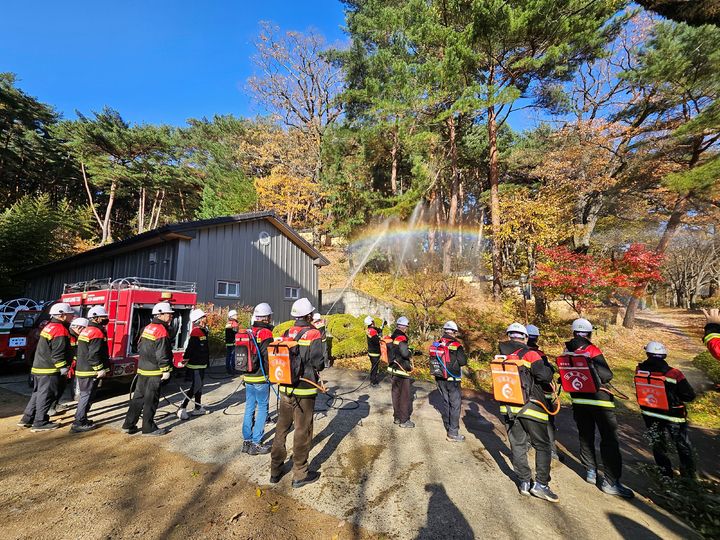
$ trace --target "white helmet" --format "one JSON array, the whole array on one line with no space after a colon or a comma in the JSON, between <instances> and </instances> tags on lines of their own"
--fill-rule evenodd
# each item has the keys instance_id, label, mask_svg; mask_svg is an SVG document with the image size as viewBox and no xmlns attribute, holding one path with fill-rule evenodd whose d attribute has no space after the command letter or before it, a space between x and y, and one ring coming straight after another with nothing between
<instances>
[{"instance_id":1,"label":"white helmet","mask_svg":"<svg viewBox=\"0 0 720 540\"><path fill-rule=\"evenodd\" d=\"M667 350L665 346L661 343L656 341L651 341L646 345L644 349L646 353L654 355L660 355L667 356Z\"/></svg>"},{"instance_id":2,"label":"white helmet","mask_svg":"<svg viewBox=\"0 0 720 540\"><path fill-rule=\"evenodd\" d=\"M52 305L49 312L51 316L68 314L75 315L75 312L72 307L69 303L60 302Z\"/></svg>"},{"instance_id":3,"label":"white helmet","mask_svg":"<svg viewBox=\"0 0 720 540\"><path fill-rule=\"evenodd\" d=\"M306 316L312 313L315 309L307 298L300 298L293 303L291 310L291 316L295 318L301 318Z\"/></svg>"},{"instance_id":4,"label":"white helmet","mask_svg":"<svg viewBox=\"0 0 720 540\"><path fill-rule=\"evenodd\" d=\"M191 310L189 317L191 322L194 323L201 319L201 318L206 316L206 313L201 309L198 308Z\"/></svg>"},{"instance_id":5,"label":"white helmet","mask_svg":"<svg viewBox=\"0 0 720 540\"><path fill-rule=\"evenodd\" d=\"M238 314L239 313L235 310L230 310L228 313L228 318L236 318Z\"/></svg>"},{"instance_id":6,"label":"white helmet","mask_svg":"<svg viewBox=\"0 0 720 540\"><path fill-rule=\"evenodd\" d=\"M89 310L88 314L88 318L104 317L108 317L109 315L105 308L102 306L94 306Z\"/></svg>"},{"instance_id":7,"label":"white helmet","mask_svg":"<svg viewBox=\"0 0 720 540\"><path fill-rule=\"evenodd\" d=\"M540 335L540 331L538 327L534 325L527 325L526 329L529 337L539 337Z\"/></svg>"},{"instance_id":8,"label":"white helmet","mask_svg":"<svg viewBox=\"0 0 720 540\"><path fill-rule=\"evenodd\" d=\"M516 334L521 334L528 337L528 332L525 326L519 323L515 322L507 327L506 333L507 335Z\"/></svg>"},{"instance_id":9,"label":"white helmet","mask_svg":"<svg viewBox=\"0 0 720 540\"><path fill-rule=\"evenodd\" d=\"M89 323L88 319L81 317L77 317L72 320L70 326L83 327L87 327Z\"/></svg>"},{"instance_id":10,"label":"white helmet","mask_svg":"<svg viewBox=\"0 0 720 540\"><path fill-rule=\"evenodd\" d=\"M374 320L372 316L366 316L364 320L364 324L367 326L369 326L373 324L374 322Z\"/></svg>"},{"instance_id":11,"label":"white helmet","mask_svg":"<svg viewBox=\"0 0 720 540\"><path fill-rule=\"evenodd\" d=\"M403 316L402 316L398 318L396 322L396 326L405 326L405 327L409 326L409 321L407 317Z\"/></svg>"},{"instance_id":12,"label":"white helmet","mask_svg":"<svg viewBox=\"0 0 720 540\"><path fill-rule=\"evenodd\" d=\"M171 304L167 302L161 302L154 305L152 311L152 315L169 314L174 313Z\"/></svg>"},{"instance_id":13,"label":"white helmet","mask_svg":"<svg viewBox=\"0 0 720 540\"><path fill-rule=\"evenodd\" d=\"M271 316L273 313L271 306L267 303L263 303L265 302L259 304L254 308L253 315L254 318ZM234 312L235 316L238 313Z\"/></svg>"},{"instance_id":14,"label":"white helmet","mask_svg":"<svg viewBox=\"0 0 720 540\"><path fill-rule=\"evenodd\" d=\"M574 320L572 324L572 332L581 332L590 333L593 331L593 327L591 323L587 319L581 318L577 318L579 319Z\"/></svg>"},{"instance_id":15,"label":"white helmet","mask_svg":"<svg viewBox=\"0 0 720 540\"><path fill-rule=\"evenodd\" d=\"M459 331L457 324L454 321L450 320L445 323L443 327L443 330Z\"/></svg>"}]
</instances>

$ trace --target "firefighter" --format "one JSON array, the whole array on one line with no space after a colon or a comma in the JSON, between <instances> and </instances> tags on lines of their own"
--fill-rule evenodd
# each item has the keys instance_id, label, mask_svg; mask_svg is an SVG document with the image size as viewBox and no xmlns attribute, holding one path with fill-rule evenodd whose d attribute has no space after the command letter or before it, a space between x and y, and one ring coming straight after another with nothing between
<instances>
[{"instance_id":1,"label":"firefighter","mask_svg":"<svg viewBox=\"0 0 720 540\"><path fill-rule=\"evenodd\" d=\"M411 384L412 380L410 374L413 368L412 353L408 345L407 331L409 326L409 320L402 315L396 322L396 330L391 334L392 344L389 356L389 364L387 370L391 375L392 384L391 389L393 408L394 423L402 428L414 428L415 424L410 420L411 408Z\"/></svg>"},{"instance_id":2,"label":"firefighter","mask_svg":"<svg viewBox=\"0 0 720 540\"><path fill-rule=\"evenodd\" d=\"M59 377L57 394L48 412L48 416L52 417L60 414L69 407L69 403L65 403L61 404L60 402L64 395L67 387L73 388L73 380L75 376L75 370L78 346L78 337L88 324L88 319L80 317L75 317L71 322L69 328L69 338L71 350L71 362L66 375ZM71 389L71 400L72 402L74 393Z\"/></svg>"},{"instance_id":3,"label":"firefighter","mask_svg":"<svg viewBox=\"0 0 720 540\"><path fill-rule=\"evenodd\" d=\"M538 327L534 325L527 325L528 339L527 344L530 349L535 351L539 354L546 365L555 371L547 356L539 346L538 342L540 335L540 331ZM555 416L549 415L548 432L550 439L551 451L553 460L559 460L556 443L556 433ZM555 401L558 397L552 383L542 385L546 400L554 407Z\"/></svg>"},{"instance_id":4,"label":"firefighter","mask_svg":"<svg viewBox=\"0 0 720 540\"><path fill-rule=\"evenodd\" d=\"M324 364L326 368L331 367L332 363L330 345L331 342L327 340L327 330L326 321L323 319L321 313L315 312L312 319L312 323L321 333L322 337L322 341L325 355Z\"/></svg>"},{"instance_id":5,"label":"firefighter","mask_svg":"<svg viewBox=\"0 0 720 540\"><path fill-rule=\"evenodd\" d=\"M278 391L282 394L279 406L276 433L271 452L271 483L279 482L287 453L286 448L286 436L294 426L293 457L293 488L299 488L316 481L320 476L320 472L308 470L308 457L313 435L313 421L315 401L318 392L319 372L324 368L324 355L321 333L311 324L314 308L306 297L293 302L290 315L295 318L295 325L285 332L284 337L297 342L301 367L300 380L294 385L279 385Z\"/></svg>"},{"instance_id":6,"label":"firefighter","mask_svg":"<svg viewBox=\"0 0 720 540\"><path fill-rule=\"evenodd\" d=\"M695 397L695 392L682 372L675 368L670 367L666 361L667 351L666 347L661 343L653 341L647 344L644 349L648 358L637 366L636 375L640 372L648 372L652 375L663 377L665 395L669 406L667 410L659 410L655 408L641 405L641 410L648 432L649 438L652 442L652 450L656 463L660 468L663 475L672 477L673 473L672 463L667 455L667 444L666 435L669 435L676 447L680 463L680 472L683 477L694 478L696 471L692 447L688 434L687 415L684 403L692 401Z\"/></svg>"},{"instance_id":7,"label":"firefighter","mask_svg":"<svg viewBox=\"0 0 720 540\"><path fill-rule=\"evenodd\" d=\"M614 396L610 391L601 387L612 381L613 375L601 350L591 342L593 327L588 320L581 318L572 322L573 339L564 344L569 353L586 356L594 379L599 390L595 394L571 392L571 399L573 406L573 415L578 428L581 461L586 470L586 482L593 484L597 484L597 464L595 448L595 432L597 427L601 437L600 450L605 475L600 489L607 494L628 498L634 497L633 491L625 486L620 481L622 470L622 462L617 431L618 426L615 411Z\"/></svg>"},{"instance_id":8,"label":"firefighter","mask_svg":"<svg viewBox=\"0 0 720 540\"><path fill-rule=\"evenodd\" d=\"M236 310L230 310L228 313L228 320L225 326L226 361L226 370L228 374L232 375L236 374L234 365L235 357L235 337L239 328L239 324L237 320L237 316L238 314Z\"/></svg>"},{"instance_id":9,"label":"firefighter","mask_svg":"<svg viewBox=\"0 0 720 540\"><path fill-rule=\"evenodd\" d=\"M138 344L139 356L137 375L137 383L122 429L125 433L132 434L138 432L137 423L141 414L143 418L142 429L142 435L158 436L165 435L169 431L165 428L159 428L153 420L159 403L161 382L169 380L173 364L173 353L169 325L173 318L174 311L168 302L159 302L152 309L153 320L143 330Z\"/></svg>"},{"instance_id":10,"label":"firefighter","mask_svg":"<svg viewBox=\"0 0 720 540\"><path fill-rule=\"evenodd\" d=\"M719 360L720 360L720 310L713 308L708 310L703 309L703 312L706 318L706 324L704 330L704 342L712 356Z\"/></svg>"},{"instance_id":11,"label":"firefighter","mask_svg":"<svg viewBox=\"0 0 720 540\"><path fill-rule=\"evenodd\" d=\"M373 317L367 316L364 321L366 328L368 355L371 363L370 376L371 386L379 386L379 368L381 352L380 351L380 340L381 338L380 331L375 325Z\"/></svg>"},{"instance_id":12,"label":"firefighter","mask_svg":"<svg viewBox=\"0 0 720 540\"><path fill-rule=\"evenodd\" d=\"M272 308L268 303L260 303L254 309L253 313L252 334L256 360L253 364L255 369L244 376L246 395L245 410L242 431L244 441L242 451L251 455L259 455L268 454L271 450L272 445L268 443L263 444L262 441L269 408L270 384L268 377L268 345L273 341Z\"/></svg>"},{"instance_id":13,"label":"firefighter","mask_svg":"<svg viewBox=\"0 0 720 540\"><path fill-rule=\"evenodd\" d=\"M182 403L181 408L177 411L177 415L180 420L187 420L189 416L187 409L191 396L194 400L194 409L189 413L194 416L209 414L208 410L203 407L201 403L205 372L209 362L209 353L207 317L203 309L192 309L189 316L192 328L186 349L183 356L186 361L184 365L192 375L191 386Z\"/></svg>"},{"instance_id":14,"label":"firefighter","mask_svg":"<svg viewBox=\"0 0 720 540\"><path fill-rule=\"evenodd\" d=\"M520 369L520 378L522 387L529 401L523 406L501 405L499 411L505 414L505 423L511 448L513 467L520 480L519 492L524 495L532 495L551 502L558 502L559 498L549 487L550 478L551 452L550 440L547 425L549 421L548 405L542 386L552 382L554 371L544 362L539 354L527 345L528 331L522 324L513 323L505 330L509 340L499 344L500 355L517 356L523 363ZM530 446L535 449L535 483L532 482L532 472L529 466L527 454Z\"/></svg>"},{"instance_id":15,"label":"firefighter","mask_svg":"<svg viewBox=\"0 0 720 540\"><path fill-rule=\"evenodd\" d=\"M443 420L447 435L446 439L450 442L463 442L465 439L464 435L459 434L459 424L461 405L461 384L462 366L466 365L467 361L463 346L457 339L459 332L457 324L453 321L447 321L443 327L443 334L439 341L448 349L450 361L447 366L447 378L435 376L438 390L445 404L445 409L442 414Z\"/></svg>"},{"instance_id":16,"label":"firefighter","mask_svg":"<svg viewBox=\"0 0 720 540\"><path fill-rule=\"evenodd\" d=\"M108 313L103 306L94 306L88 311L89 322L79 336L75 375L78 384L79 394L75 418L71 428L71 432L79 433L88 431L97 427L87 417L100 379L106 375L109 364L109 356L106 327L109 321Z\"/></svg>"},{"instance_id":17,"label":"firefighter","mask_svg":"<svg viewBox=\"0 0 720 540\"><path fill-rule=\"evenodd\" d=\"M66 377L72 358L72 351L70 343L69 325L75 314L71 306L67 303L60 302L53 305L49 310L50 320L40 334L31 371L33 382L33 391L23 415L17 425L21 427L31 427L31 431L36 432L53 430L59 428L59 424L49 421L48 412L52 403L57 395L60 377Z\"/></svg>"}]
</instances>

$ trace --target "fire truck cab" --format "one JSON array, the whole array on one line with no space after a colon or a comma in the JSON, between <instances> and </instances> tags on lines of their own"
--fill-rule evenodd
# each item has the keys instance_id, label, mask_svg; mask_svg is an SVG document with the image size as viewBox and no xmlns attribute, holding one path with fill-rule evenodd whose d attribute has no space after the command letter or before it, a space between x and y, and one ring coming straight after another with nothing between
<instances>
[{"instance_id":1,"label":"fire truck cab","mask_svg":"<svg viewBox=\"0 0 720 540\"><path fill-rule=\"evenodd\" d=\"M196 303L197 296L195 283L135 277L128 277L114 280L95 280L66 285L59 301L68 303L76 309L78 316L87 317L87 313L93 306L102 305L109 313L109 323L107 327L110 362L108 377L123 377L132 376L136 373L138 360L138 344L143 328L152 321L152 309L155 304L162 301L171 303L175 312L171 327L171 334L173 341L174 363L176 367L181 360L188 340L191 327L189 315Z\"/></svg>"},{"instance_id":2,"label":"fire truck cab","mask_svg":"<svg viewBox=\"0 0 720 540\"><path fill-rule=\"evenodd\" d=\"M27 337L32 328L34 319L40 312L39 310L24 310L17 311L9 322L0 324L0 360L8 363L17 360L23 360L28 342Z\"/></svg>"}]
</instances>

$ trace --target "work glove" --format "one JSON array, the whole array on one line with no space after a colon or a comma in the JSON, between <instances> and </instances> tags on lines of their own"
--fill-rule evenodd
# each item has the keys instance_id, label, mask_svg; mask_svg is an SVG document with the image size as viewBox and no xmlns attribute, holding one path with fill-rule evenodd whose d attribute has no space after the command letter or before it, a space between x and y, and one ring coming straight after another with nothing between
<instances>
[{"instance_id":1,"label":"work glove","mask_svg":"<svg viewBox=\"0 0 720 540\"><path fill-rule=\"evenodd\" d=\"M705 315L707 324L720 324L720 310L716 308L712 308L707 310L706 309L702 309L703 314Z\"/></svg>"},{"instance_id":2,"label":"work glove","mask_svg":"<svg viewBox=\"0 0 720 540\"><path fill-rule=\"evenodd\" d=\"M69 370L67 367L62 367L64 368L60 368L60 375L62 376L66 376Z\"/></svg>"},{"instance_id":3,"label":"work glove","mask_svg":"<svg viewBox=\"0 0 720 540\"><path fill-rule=\"evenodd\" d=\"M98 379L102 378L106 376L108 370L106 369L102 369L97 372L96 376Z\"/></svg>"},{"instance_id":4,"label":"work glove","mask_svg":"<svg viewBox=\"0 0 720 540\"><path fill-rule=\"evenodd\" d=\"M166 381L170 379L170 373L171 372L167 371L162 373L161 379L162 381Z\"/></svg>"}]
</instances>

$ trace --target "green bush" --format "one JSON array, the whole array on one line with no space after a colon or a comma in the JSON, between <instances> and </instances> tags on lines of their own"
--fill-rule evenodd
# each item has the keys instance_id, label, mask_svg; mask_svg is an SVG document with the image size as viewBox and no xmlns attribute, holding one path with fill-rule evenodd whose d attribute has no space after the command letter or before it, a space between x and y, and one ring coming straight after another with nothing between
<instances>
[{"instance_id":1,"label":"green bush","mask_svg":"<svg viewBox=\"0 0 720 540\"><path fill-rule=\"evenodd\" d=\"M348 314L333 314L325 317L327 326L328 334L332 336L332 355L337 358L341 358L357 356L365 354L367 350L367 345L364 321L364 317L359 318ZM274 336L279 337L293 325L295 321L286 321L277 325L273 331ZM376 318L376 324L380 325L382 321Z\"/></svg>"},{"instance_id":2,"label":"green bush","mask_svg":"<svg viewBox=\"0 0 720 540\"><path fill-rule=\"evenodd\" d=\"M720 308L720 296L714 296L712 297L704 298L695 303L693 307L700 308Z\"/></svg>"},{"instance_id":3,"label":"green bush","mask_svg":"<svg viewBox=\"0 0 720 540\"><path fill-rule=\"evenodd\" d=\"M705 351L697 355L693 360L693 365L704 372L713 383L720 384L720 362L711 356L709 352Z\"/></svg>"}]
</instances>

